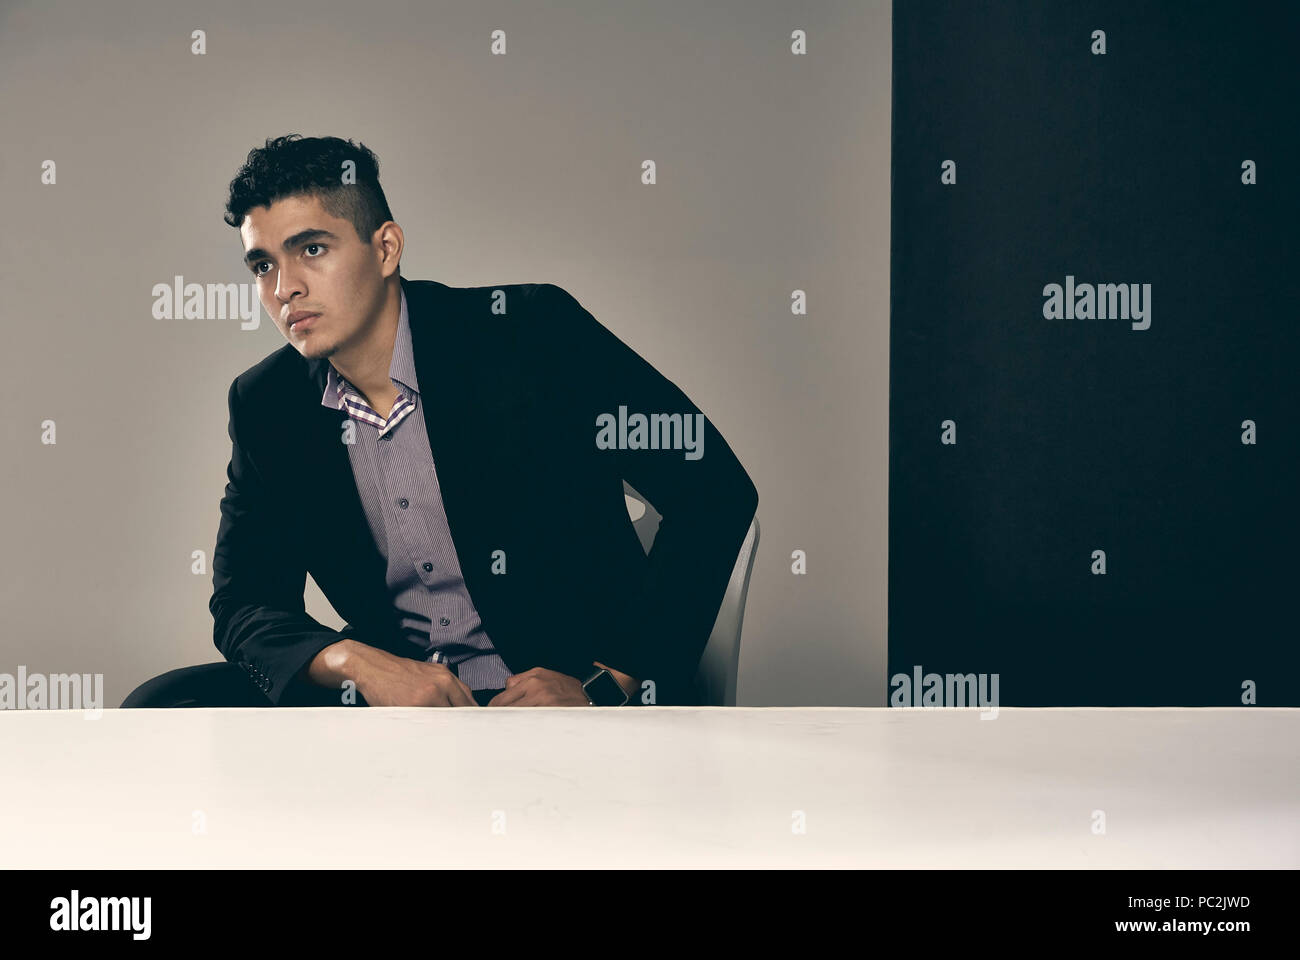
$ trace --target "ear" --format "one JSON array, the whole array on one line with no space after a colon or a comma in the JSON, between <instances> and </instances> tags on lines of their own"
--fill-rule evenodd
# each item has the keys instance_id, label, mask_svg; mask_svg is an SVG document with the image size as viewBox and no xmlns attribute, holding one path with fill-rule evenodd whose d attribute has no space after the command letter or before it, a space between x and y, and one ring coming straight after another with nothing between
<instances>
[{"instance_id":1,"label":"ear","mask_svg":"<svg viewBox=\"0 0 1300 960\"><path fill-rule=\"evenodd\" d=\"M397 273L404 246L404 235L400 226L391 220L381 225L371 240L382 276L386 278Z\"/></svg>"}]
</instances>

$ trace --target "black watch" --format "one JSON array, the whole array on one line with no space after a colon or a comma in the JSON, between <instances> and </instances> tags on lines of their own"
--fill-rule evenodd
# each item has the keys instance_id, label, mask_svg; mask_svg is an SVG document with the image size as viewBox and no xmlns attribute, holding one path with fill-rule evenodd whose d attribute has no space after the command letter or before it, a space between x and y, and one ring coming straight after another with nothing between
<instances>
[{"instance_id":1,"label":"black watch","mask_svg":"<svg viewBox=\"0 0 1300 960\"><path fill-rule=\"evenodd\" d=\"M590 704L597 706L623 706L629 701L630 697L609 671L602 668L590 676L582 685Z\"/></svg>"}]
</instances>

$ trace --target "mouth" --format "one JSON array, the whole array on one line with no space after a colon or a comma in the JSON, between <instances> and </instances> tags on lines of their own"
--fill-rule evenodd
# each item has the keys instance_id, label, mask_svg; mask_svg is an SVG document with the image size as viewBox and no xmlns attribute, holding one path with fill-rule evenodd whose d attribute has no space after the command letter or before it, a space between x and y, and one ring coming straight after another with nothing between
<instances>
[{"instance_id":1,"label":"mouth","mask_svg":"<svg viewBox=\"0 0 1300 960\"><path fill-rule=\"evenodd\" d=\"M311 312L299 311L289 315L288 319L290 332L295 332L299 333L307 331L321 314Z\"/></svg>"}]
</instances>

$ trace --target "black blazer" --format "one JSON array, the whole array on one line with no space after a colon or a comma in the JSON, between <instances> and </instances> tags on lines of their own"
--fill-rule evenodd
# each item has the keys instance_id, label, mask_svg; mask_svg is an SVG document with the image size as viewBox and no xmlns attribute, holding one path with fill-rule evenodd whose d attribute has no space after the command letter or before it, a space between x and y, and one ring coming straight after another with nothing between
<instances>
[{"instance_id":1,"label":"black blazer","mask_svg":"<svg viewBox=\"0 0 1300 960\"><path fill-rule=\"evenodd\" d=\"M550 283L466 288L402 279L425 421L450 529L466 585L488 635L512 673L540 666L585 679L595 659L656 685L657 704L698 703L693 678L758 500L756 488L722 437L706 418L703 457L687 461L682 450L602 450L595 446L599 413L699 413L682 391L594 319L568 292ZM347 414L321 405L328 360L307 360L288 343L234 379L229 392L229 432L233 446L213 561L214 642L226 659L241 665L274 704L329 702L304 669L321 649L347 636L406 657L420 654L402 639L385 579L386 567L366 521L340 428ZM626 510L623 479L643 495L663 518L650 554L644 553ZM347 626L339 632L304 613L305 574L309 572ZM491 312L495 290L505 291L505 315ZM506 574L492 573L493 552L505 552Z\"/></svg>"}]
</instances>

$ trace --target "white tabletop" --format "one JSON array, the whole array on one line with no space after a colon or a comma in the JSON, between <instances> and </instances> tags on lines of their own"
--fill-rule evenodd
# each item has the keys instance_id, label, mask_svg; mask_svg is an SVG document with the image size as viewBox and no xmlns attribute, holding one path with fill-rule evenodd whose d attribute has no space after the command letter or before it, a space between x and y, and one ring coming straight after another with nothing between
<instances>
[{"instance_id":1,"label":"white tabletop","mask_svg":"<svg viewBox=\"0 0 1300 960\"><path fill-rule=\"evenodd\" d=\"M1002 709L995 719L981 719L979 709L741 708L631 708L419 708L205 709L0 712L0 866L23 868L264 867L1157 867L1300 867L1300 709Z\"/></svg>"}]
</instances>

